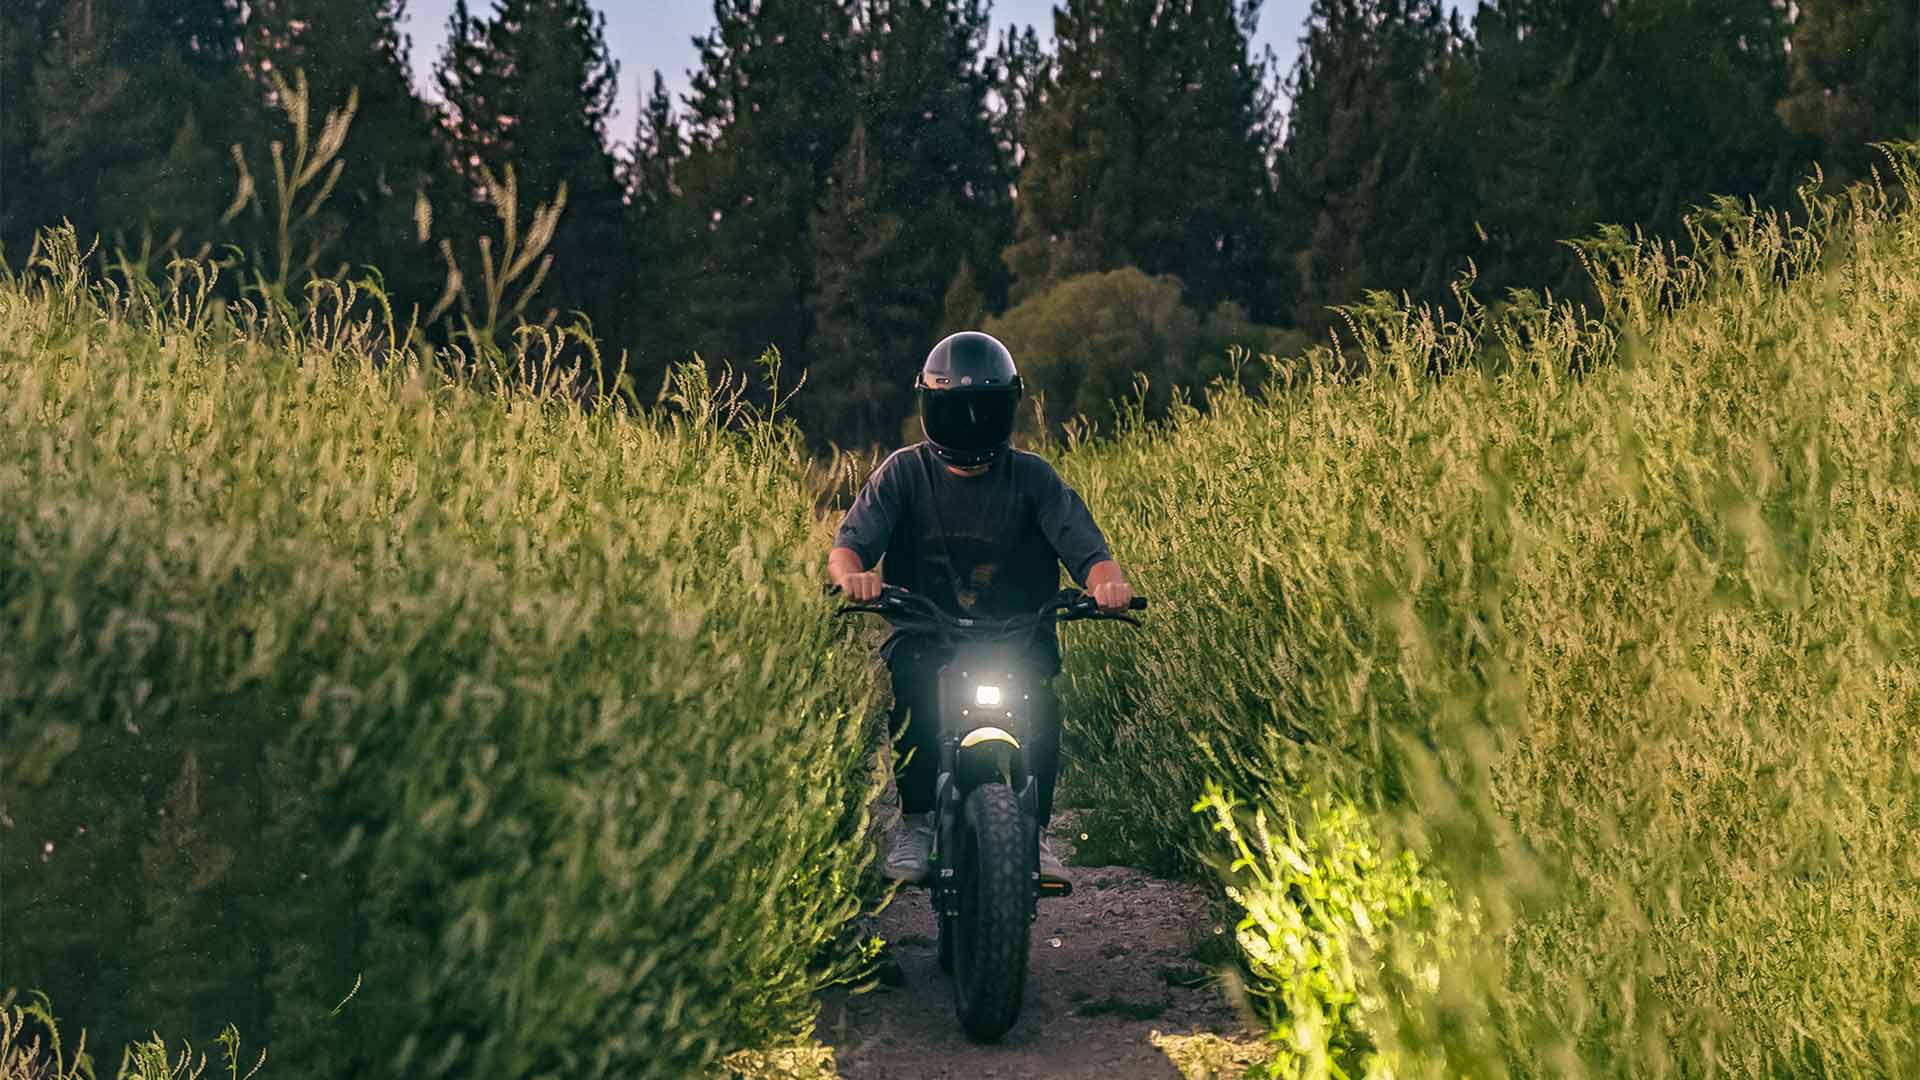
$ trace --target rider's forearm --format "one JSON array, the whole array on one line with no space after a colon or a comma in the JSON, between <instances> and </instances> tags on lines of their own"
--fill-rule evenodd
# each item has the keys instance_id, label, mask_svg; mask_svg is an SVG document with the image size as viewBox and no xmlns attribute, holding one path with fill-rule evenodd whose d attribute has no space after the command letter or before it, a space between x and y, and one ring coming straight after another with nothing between
<instances>
[{"instance_id":1,"label":"rider's forearm","mask_svg":"<svg viewBox=\"0 0 1920 1080\"><path fill-rule=\"evenodd\" d=\"M844 588L846 576L864 572L866 568L860 556L850 548L836 547L830 551L827 562L827 571L830 579L835 586Z\"/></svg>"},{"instance_id":2,"label":"rider's forearm","mask_svg":"<svg viewBox=\"0 0 1920 1080\"><path fill-rule=\"evenodd\" d=\"M1124 583L1126 579L1117 562L1108 558L1096 564L1088 571L1086 585L1090 589L1109 583Z\"/></svg>"}]
</instances>

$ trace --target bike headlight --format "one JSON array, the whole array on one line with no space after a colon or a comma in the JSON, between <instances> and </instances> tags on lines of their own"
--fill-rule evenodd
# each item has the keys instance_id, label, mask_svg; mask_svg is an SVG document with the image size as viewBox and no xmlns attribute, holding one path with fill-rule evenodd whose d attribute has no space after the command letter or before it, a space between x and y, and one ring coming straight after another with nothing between
<instances>
[{"instance_id":1,"label":"bike headlight","mask_svg":"<svg viewBox=\"0 0 1920 1080\"><path fill-rule=\"evenodd\" d=\"M975 687L975 704L982 706L997 706L1001 704L1001 691L999 686L982 684Z\"/></svg>"}]
</instances>

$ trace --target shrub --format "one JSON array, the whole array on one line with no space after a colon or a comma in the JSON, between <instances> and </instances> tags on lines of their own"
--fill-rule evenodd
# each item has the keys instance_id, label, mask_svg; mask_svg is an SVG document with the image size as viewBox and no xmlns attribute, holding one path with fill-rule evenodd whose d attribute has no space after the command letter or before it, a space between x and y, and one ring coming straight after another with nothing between
<instances>
[{"instance_id":1,"label":"shrub","mask_svg":"<svg viewBox=\"0 0 1920 1080\"><path fill-rule=\"evenodd\" d=\"M1145 399L1138 402L1148 416L1163 416L1178 390L1195 390L1233 370L1228 351L1235 345L1255 353L1280 353L1305 344L1299 336L1252 324L1238 307L1224 303L1204 317L1185 305L1180 281L1169 276L1150 277L1134 267L1075 276L987 321L983 329L1008 344L1033 392L1044 395L1047 423L1056 427L1083 416L1102 430L1112 431L1122 405L1135 394L1135 378L1146 379Z\"/></svg>"}]
</instances>

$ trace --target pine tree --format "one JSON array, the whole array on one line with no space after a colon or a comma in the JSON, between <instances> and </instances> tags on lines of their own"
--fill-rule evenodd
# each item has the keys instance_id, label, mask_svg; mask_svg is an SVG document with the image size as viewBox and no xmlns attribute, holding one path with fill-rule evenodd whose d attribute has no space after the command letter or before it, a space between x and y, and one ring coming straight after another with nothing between
<instances>
[{"instance_id":1,"label":"pine tree","mask_svg":"<svg viewBox=\"0 0 1920 1080\"><path fill-rule=\"evenodd\" d=\"M244 137L260 115L239 63L237 15L220 0L155 0L111 4L94 0L66 0L52 16L48 40L20 97L32 109L32 174L43 190L21 201L40 208L41 220L22 225L39 226L71 217L84 239L98 234L138 248L143 233L161 241L174 236L187 251L206 249L233 181L224 166L224 145Z\"/></svg>"},{"instance_id":2,"label":"pine tree","mask_svg":"<svg viewBox=\"0 0 1920 1080\"><path fill-rule=\"evenodd\" d=\"M623 181L634 218L637 256L635 295L638 302L632 323L628 369L640 393L659 385L671 363L686 358L676 355L671 314L684 295L674 271L675 256L672 227L674 203L680 194L679 178L688 150L684 133L662 76L656 71L651 93L642 101L632 155L626 164Z\"/></svg>"},{"instance_id":3,"label":"pine tree","mask_svg":"<svg viewBox=\"0 0 1920 1080\"><path fill-rule=\"evenodd\" d=\"M109 125L108 121L128 107L129 73L117 62L118 20L104 13L96 19L90 4L71 3L58 21L42 61L33 69L32 113L39 121L33 159L51 186L66 193L68 203L54 212L71 217L85 238L112 224L131 224L122 220L103 220L119 213L119 208L101 205L103 194L85 179L94 169L93 152L104 149L109 159L132 160L157 156L148 134L128 125ZM92 87L92 94L75 93L80 86Z\"/></svg>"},{"instance_id":4,"label":"pine tree","mask_svg":"<svg viewBox=\"0 0 1920 1080\"><path fill-rule=\"evenodd\" d=\"M1606 16L1597 6L1556 0L1511 0L1484 6L1474 20L1475 54L1471 99L1477 110L1501 101L1500 122L1477 129L1469 142L1475 174L1474 216L1481 241L1469 244L1485 294L1500 298L1511 288L1548 289L1561 296L1579 288L1580 265L1559 242L1588 230L1603 214L1592 193L1576 183L1581 124L1569 122L1560 111L1573 107L1572 90L1592 72L1606 29Z\"/></svg>"},{"instance_id":5,"label":"pine tree","mask_svg":"<svg viewBox=\"0 0 1920 1080\"><path fill-rule=\"evenodd\" d=\"M1821 162L1836 181L1862 176L1875 159L1870 142L1895 138L1920 139L1920 32L1913 3L1877 0L1798 0L1792 31L1791 80L1788 94L1778 108L1791 129L1819 140Z\"/></svg>"},{"instance_id":6,"label":"pine tree","mask_svg":"<svg viewBox=\"0 0 1920 1080\"><path fill-rule=\"evenodd\" d=\"M810 215L854 123L858 84L853 33L855 0L714 0L715 27L698 41L702 53L689 101L690 153L678 172L680 194L668 216L676 286L683 291L673 313L671 337L678 352L698 352L710 360L749 363L772 345L796 357L812 333L807 297L813 276L807 235Z\"/></svg>"},{"instance_id":7,"label":"pine tree","mask_svg":"<svg viewBox=\"0 0 1920 1080\"><path fill-rule=\"evenodd\" d=\"M251 0L247 27L248 57L259 77L275 71L290 81L296 70L306 73L316 116L343 105L357 90L358 109L340 159L346 165L326 207L329 230L339 235L331 257L350 266L378 265L396 296L420 303L434 284L435 259L420 250L413 214L418 196L441 197L448 175L435 140L431 112L414 93L409 76L409 42L398 29L406 14L406 0Z\"/></svg>"},{"instance_id":8,"label":"pine tree","mask_svg":"<svg viewBox=\"0 0 1920 1080\"><path fill-rule=\"evenodd\" d=\"M1470 226L1471 183L1465 149L1446 109L1464 36L1438 0L1315 0L1290 84L1291 108L1281 163L1300 279L1295 321L1316 332L1334 322L1329 306L1361 300L1366 290L1386 290L1429 301L1443 299Z\"/></svg>"},{"instance_id":9,"label":"pine tree","mask_svg":"<svg viewBox=\"0 0 1920 1080\"><path fill-rule=\"evenodd\" d=\"M1657 235L1680 236L1684 214L1713 194L1752 196L1766 203L1786 204L1808 148L1790 137L1773 111L1787 87L1786 14L1770 0L1720 0L1691 4L1626 3L1599 6L1577 0L1489 0L1475 17L1476 73L1471 113L1502 116L1498 125L1483 125L1474 143L1478 217L1489 239L1478 255L1483 283L1493 289L1550 286L1563 293L1585 288L1584 272L1560 241L1590 234L1599 223L1638 225Z\"/></svg>"},{"instance_id":10,"label":"pine tree","mask_svg":"<svg viewBox=\"0 0 1920 1080\"><path fill-rule=\"evenodd\" d=\"M1584 182L1598 188L1605 221L1634 221L1664 235L1678 235L1681 217L1711 194L1753 195L1766 203L1785 204L1799 164L1774 107L1787 88L1787 15L1770 0L1713 0L1689 5L1624 4L1614 18L1613 51L1590 81L1580 104L1586 116L1605 119L1587 129L1592 139Z\"/></svg>"},{"instance_id":11,"label":"pine tree","mask_svg":"<svg viewBox=\"0 0 1920 1080\"><path fill-rule=\"evenodd\" d=\"M1151 274L1176 276L1201 306L1237 299L1261 318L1271 318L1285 302L1273 253L1276 219L1262 135L1268 126L1259 112L1264 71L1248 53L1248 38L1258 10L1257 0L1069 0L1054 13L1058 56L1036 107L1025 118L1027 154L1019 180L1020 214L1017 240L1004 256L1016 275L1014 299L1024 299L1073 274L1134 264Z\"/></svg>"},{"instance_id":12,"label":"pine tree","mask_svg":"<svg viewBox=\"0 0 1920 1080\"><path fill-rule=\"evenodd\" d=\"M963 258L953 277L943 298L941 319L933 337L942 338L953 333L980 328L989 314L988 299L978 286L976 272L968 259Z\"/></svg>"},{"instance_id":13,"label":"pine tree","mask_svg":"<svg viewBox=\"0 0 1920 1080\"><path fill-rule=\"evenodd\" d=\"M995 132L1003 154L1016 170L1023 164L1027 139L1027 120L1043 98L1045 88L1053 73L1052 58L1042 47L1033 26L1021 28L1008 27L994 56L994 93L997 103L994 113Z\"/></svg>"},{"instance_id":14,"label":"pine tree","mask_svg":"<svg viewBox=\"0 0 1920 1080\"><path fill-rule=\"evenodd\" d=\"M955 287L983 292L1004 288L1002 281L972 269L993 264L993 255L1009 238L1009 168L996 137L988 99L994 73L981 56L988 22L982 0L864 0L860 11L861 121L856 127L857 155L852 142L837 164L827 201L811 222L814 280L809 302L816 328L807 345L808 391L795 402L814 437L862 445L895 438L910 406L906 392L915 370L940 328L946 294ZM840 352L851 343L864 350L856 368ZM971 281L959 286L955 276L964 271ZM859 334L849 333L849 321L861 323Z\"/></svg>"},{"instance_id":15,"label":"pine tree","mask_svg":"<svg viewBox=\"0 0 1920 1080\"><path fill-rule=\"evenodd\" d=\"M899 249L903 228L900 218L882 209L883 171L872 150L863 119L856 124L830 178L826 196L811 220L809 241L817 278L808 300L815 327L809 343L808 390L798 401L811 434L857 448L892 438L905 414L909 380L900 380L899 342L921 328L920 298L911 286L884 273Z\"/></svg>"},{"instance_id":16,"label":"pine tree","mask_svg":"<svg viewBox=\"0 0 1920 1080\"><path fill-rule=\"evenodd\" d=\"M590 317L599 336L622 341L632 279L630 223L612 156L606 145L606 124L616 93L616 67L605 45L604 20L586 0L500 0L491 19L475 19L461 0L450 18L450 40L436 69L455 165L476 192L483 172L502 178L510 165L516 172L523 203L551 201L564 185L567 205L548 250L554 259L541 302L562 314L580 310ZM477 236L486 227L469 211L464 230Z\"/></svg>"},{"instance_id":17,"label":"pine tree","mask_svg":"<svg viewBox=\"0 0 1920 1080\"><path fill-rule=\"evenodd\" d=\"M643 101L636 132L634 153L626 168L625 185L629 199L642 215L662 213L677 193L677 173L686 154L685 138L662 75L656 70L651 92Z\"/></svg>"},{"instance_id":18,"label":"pine tree","mask_svg":"<svg viewBox=\"0 0 1920 1080\"><path fill-rule=\"evenodd\" d=\"M37 110L28 105L32 100L35 66L53 35L53 28L65 5L53 0L16 0L0 5L0 256L16 266L25 259L35 227L57 218L61 208L41 205L41 200L50 193L36 165L34 149L38 136Z\"/></svg>"}]
</instances>

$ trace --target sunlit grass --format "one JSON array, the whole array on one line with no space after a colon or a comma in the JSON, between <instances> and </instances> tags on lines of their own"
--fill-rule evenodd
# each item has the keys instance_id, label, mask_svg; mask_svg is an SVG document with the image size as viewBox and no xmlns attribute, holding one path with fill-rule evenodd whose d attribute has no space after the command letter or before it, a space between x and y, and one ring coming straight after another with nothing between
<instances>
[{"instance_id":1,"label":"sunlit grass","mask_svg":"<svg viewBox=\"0 0 1920 1080\"><path fill-rule=\"evenodd\" d=\"M35 271L0 286L0 784L5 796L7 984L46 990L103 1045L121 1045L152 1029L204 1035L233 1020L293 1075L688 1076L732 1049L795 1039L810 1030L814 990L848 963L834 940L857 905L868 769L866 658L847 648L817 582L825 527L813 516L798 437L688 369L659 415L638 416L615 400L540 389L583 384L543 370L556 342L534 333L493 369L457 378L386 349L377 309L320 296L305 324L266 326L188 286L155 305L90 286L70 237L55 237Z\"/></svg>"},{"instance_id":2,"label":"sunlit grass","mask_svg":"<svg viewBox=\"0 0 1920 1080\"><path fill-rule=\"evenodd\" d=\"M1189 810L1212 779L1310 831L1327 795L1361 808L1387 843L1442 879L1472 921L1430 993L1395 978L1391 937L1371 943L1348 988L1381 1007L1353 1013L1321 993L1329 1015L1356 1023L1347 1054L1282 1056L1277 1075L1317 1076L1328 1066L1402 1076L1904 1076L1920 1072L1920 1003L1912 979L1920 926L1920 442L1920 222L1910 153L1893 187L1813 197L1804 227L1728 204L1699 214L1692 254L1611 234L1584 247L1608 306L1601 318L1533 302L1447 320L1378 302L1353 313L1365 354L1298 367L1264 399L1218 393L1208 411L1066 455L1062 470L1088 497L1155 604L1148 637L1137 643L1082 638L1068 651L1074 782L1099 808L1092 827L1145 863L1177 866L1222 851ZM1227 877L1256 903L1302 903L1254 875L1287 882L1283 856L1256 847ZM1284 920L1243 927L1242 941L1276 1003L1300 987L1262 951L1283 949Z\"/></svg>"}]
</instances>

